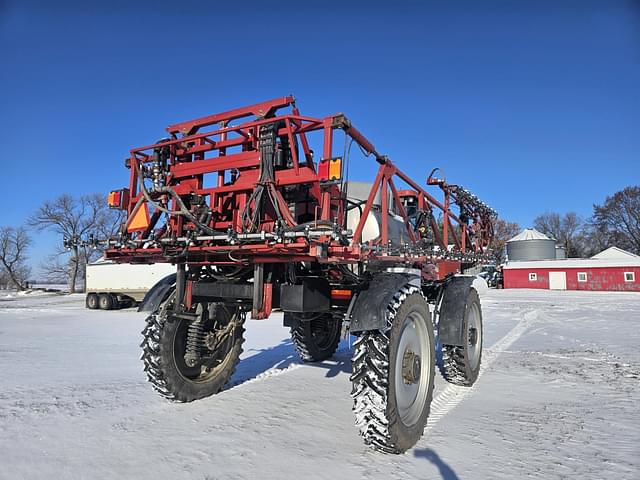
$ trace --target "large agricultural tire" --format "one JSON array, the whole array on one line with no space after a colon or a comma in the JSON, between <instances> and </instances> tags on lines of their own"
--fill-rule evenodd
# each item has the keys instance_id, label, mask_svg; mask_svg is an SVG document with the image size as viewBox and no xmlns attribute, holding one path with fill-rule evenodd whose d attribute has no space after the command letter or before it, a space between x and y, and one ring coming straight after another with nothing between
<instances>
[{"instance_id":1,"label":"large agricultural tire","mask_svg":"<svg viewBox=\"0 0 640 480\"><path fill-rule=\"evenodd\" d=\"M86 308L94 310L99 308L99 299L97 294L93 293L89 293L86 297Z\"/></svg>"},{"instance_id":2,"label":"large agricultural tire","mask_svg":"<svg viewBox=\"0 0 640 480\"><path fill-rule=\"evenodd\" d=\"M230 333L217 350L213 353L216 357L215 364L188 366L185 357L188 328L191 320L169 316L173 303L173 293L146 320L146 326L143 331L142 352L141 358L148 380L160 395L170 400L181 402L189 402L210 396L221 391L234 373L242 351L244 327L244 313L238 310L218 309L214 322L231 327Z\"/></svg>"},{"instance_id":3,"label":"large agricultural tire","mask_svg":"<svg viewBox=\"0 0 640 480\"><path fill-rule=\"evenodd\" d=\"M482 352L483 334L481 306L477 291L471 287L467 296L463 320L464 346L442 345L442 362L440 368L443 377L450 383L462 386L472 386L477 379L480 371Z\"/></svg>"},{"instance_id":4,"label":"large agricultural tire","mask_svg":"<svg viewBox=\"0 0 640 480\"><path fill-rule=\"evenodd\" d=\"M354 345L352 383L353 410L356 416L356 424L365 443L375 449L388 453L402 453L415 445L422 435L427 422L433 393L435 372L435 350L433 329L429 307L418 288L406 285L396 294L387 309L388 328L384 331L368 331L360 335Z\"/></svg>"},{"instance_id":5,"label":"large agricultural tire","mask_svg":"<svg viewBox=\"0 0 640 480\"><path fill-rule=\"evenodd\" d=\"M117 303L112 295L108 293L104 293L106 294L100 294L98 297L99 308L103 310L110 310L114 309L116 303Z\"/></svg>"},{"instance_id":6,"label":"large agricultural tire","mask_svg":"<svg viewBox=\"0 0 640 480\"><path fill-rule=\"evenodd\" d=\"M332 357L336 350L340 341L342 324L341 320L328 313L322 315L318 318L311 320L301 320L294 326L290 328L290 335L295 348L301 359L305 362L318 362ZM284 315L291 315L289 312Z\"/></svg>"}]
</instances>

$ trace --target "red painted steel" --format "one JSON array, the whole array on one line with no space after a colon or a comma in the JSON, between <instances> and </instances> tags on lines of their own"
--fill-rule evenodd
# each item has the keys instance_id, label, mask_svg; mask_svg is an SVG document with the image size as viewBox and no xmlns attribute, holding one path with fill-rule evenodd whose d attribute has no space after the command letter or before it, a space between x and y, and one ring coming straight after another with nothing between
<instances>
[{"instance_id":1,"label":"red painted steel","mask_svg":"<svg viewBox=\"0 0 640 480\"><path fill-rule=\"evenodd\" d=\"M397 168L389 158L378 153L374 145L341 114L318 118L302 116L290 95L249 106L172 125L167 128L170 137L146 146L132 149L130 153L129 218L145 201L151 209L150 227L140 232L122 232L106 252L107 258L124 262L182 262L195 265L241 263L279 263L293 261L314 261L322 263L354 263L363 261L408 264L416 263L442 264L442 272L459 271L462 263L472 263L485 256L492 234L493 211L460 187L429 177L434 192L429 193ZM378 173L354 232L346 231L347 204L342 180L326 181L327 176L318 174L318 162L333 158L335 130L341 130L379 163ZM374 202L379 193L382 200L381 212L392 211L404 221L410 243L405 247L390 244L389 215L381 215L381 237L362 243L362 233L369 213L379 208ZM272 166L271 176L265 177L263 155L266 135L272 135L269 145L282 156L291 156L284 165ZM403 202L410 197L414 199L424 218L423 225L416 225L415 212L410 216ZM322 159L314 159L309 138L315 132L321 133ZM258 205L255 195L259 188L266 199ZM287 237L305 229L316 233ZM424 246L427 239L434 244L430 251ZM443 198L436 199L438 189Z\"/></svg>"}]
</instances>

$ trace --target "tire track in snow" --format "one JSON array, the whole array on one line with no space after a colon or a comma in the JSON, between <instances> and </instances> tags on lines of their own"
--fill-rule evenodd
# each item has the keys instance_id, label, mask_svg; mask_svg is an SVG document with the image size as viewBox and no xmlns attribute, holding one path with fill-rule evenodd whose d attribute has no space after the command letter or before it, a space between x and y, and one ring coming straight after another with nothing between
<instances>
[{"instance_id":1,"label":"tire track in snow","mask_svg":"<svg viewBox=\"0 0 640 480\"><path fill-rule=\"evenodd\" d=\"M492 364L502 352L506 350L522 336L531 326L539 316L538 311L524 312L523 318L503 337L492 346L483 352L482 363L478 378L472 387L467 387L450 384L438 395L433 400L431 404L431 408L425 432L431 430L437 423L442 418L452 410L466 398L473 393L480 378L486 370L490 368Z\"/></svg>"},{"instance_id":2,"label":"tire track in snow","mask_svg":"<svg viewBox=\"0 0 640 480\"><path fill-rule=\"evenodd\" d=\"M227 384L224 389L225 391L258 382L290 372L303 366L303 364L299 362L289 364L285 367L273 367L255 375L244 378L240 378Z\"/></svg>"}]
</instances>

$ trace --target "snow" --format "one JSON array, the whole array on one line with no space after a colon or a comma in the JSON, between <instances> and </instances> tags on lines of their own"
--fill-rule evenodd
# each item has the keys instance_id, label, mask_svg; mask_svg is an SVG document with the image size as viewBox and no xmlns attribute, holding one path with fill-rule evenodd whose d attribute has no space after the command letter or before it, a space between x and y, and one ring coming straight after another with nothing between
<instances>
[{"instance_id":1,"label":"snow","mask_svg":"<svg viewBox=\"0 0 640 480\"><path fill-rule=\"evenodd\" d=\"M614 246L612 246L591 257L593 259L636 259L640 258L639 256Z\"/></svg>"},{"instance_id":2,"label":"snow","mask_svg":"<svg viewBox=\"0 0 640 480\"><path fill-rule=\"evenodd\" d=\"M522 241L535 240L551 240L548 236L540 232L535 229L525 229L518 234L507 241L508 242Z\"/></svg>"},{"instance_id":3,"label":"snow","mask_svg":"<svg viewBox=\"0 0 640 480\"><path fill-rule=\"evenodd\" d=\"M161 478L192 479L384 479L531 478L632 479L640 472L640 327L640 294L616 292L566 292L526 290L481 291L485 325L485 347L481 377L473 388L454 387L438 376L428 429L415 449L395 457L371 451L363 445L354 426L349 393L350 352L348 342L343 342L334 360L314 365L299 363L278 313L266 321L249 321L244 356L229 388L214 397L188 404L168 403L152 391L141 372L138 345L145 315L134 311L85 311L83 294L0 297L0 479Z\"/></svg>"}]
</instances>

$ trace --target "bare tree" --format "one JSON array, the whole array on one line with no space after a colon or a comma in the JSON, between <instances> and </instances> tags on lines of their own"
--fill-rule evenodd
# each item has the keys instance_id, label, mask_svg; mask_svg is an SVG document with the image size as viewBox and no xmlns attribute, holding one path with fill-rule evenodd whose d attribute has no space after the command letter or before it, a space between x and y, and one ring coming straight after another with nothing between
<instances>
[{"instance_id":1,"label":"bare tree","mask_svg":"<svg viewBox=\"0 0 640 480\"><path fill-rule=\"evenodd\" d=\"M534 228L548 236L552 237L557 240L559 240L561 235L561 218L560 214L553 212L545 212L544 214L537 216L534 220Z\"/></svg>"},{"instance_id":2,"label":"bare tree","mask_svg":"<svg viewBox=\"0 0 640 480\"><path fill-rule=\"evenodd\" d=\"M49 255L43 259L39 266L39 269L44 280L53 283L68 283L70 278L71 268L70 264L72 260L71 257L68 257L64 254L69 253L64 249L59 249L54 253Z\"/></svg>"},{"instance_id":3,"label":"bare tree","mask_svg":"<svg viewBox=\"0 0 640 480\"><path fill-rule=\"evenodd\" d=\"M602 205L594 205L594 213L591 223L610 247L614 245L640 255L640 186L629 186L607 198Z\"/></svg>"},{"instance_id":4,"label":"bare tree","mask_svg":"<svg viewBox=\"0 0 640 480\"><path fill-rule=\"evenodd\" d=\"M575 212L568 212L562 216L555 212L547 212L535 218L534 223L534 227L539 231L557 240L559 245L565 248L568 257L578 257L582 255L583 251L583 246L581 241L584 222L582 218Z\"/></svg>"},{"instance_id":5,"label":"bare tree","mask_svg":"<svg viewBox=\"0 0 640 480\"><path fill-rule=\"evenodd\" d=\"M31 218L31 223L39 230L51 230L62 236L70 239L83 238L93 234L96 238L104 238L109 236L117 230L120 216L118 212L109 209L104 196L96 193L75 198L66 194L59 197L53 201L44 203ZM72 244L69 252L59 251L53 255L49 256L42 267L44 274L50 279L66 277L72 294L76 291L78 280L84 281L86 264L97 256L90 248ZM70 258L65 261L63 256L70 252Z\"/></svg>"},{"instance_id":6,"label":"bare tree","mask_svg":"<svg viewBox=\"0 0 640 480\"><path fill-rule=\"evenodd\" d=\"M4 273L8 280L20 290L25 290L30 270L26 263L26 251L31 244L31 240L25 228L21 227L16 228L12 227L0 227L0 264Z\"/></svg>"},{"instance_id":7,"label":"bare tree","mask_svg":"<svg viewBox=\"0 0 640 480\"><path fill-rule=\"evenodd\" d=\"M490 247L493 252L497 264L503 263L506 257L505 250L507 241L516 235L522 230L518 223L514 222L510 222L503 219L498 219L494 225L494 235Z\"/></svg>"}]
</instances>

